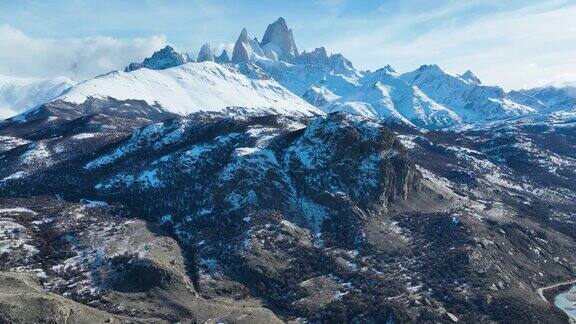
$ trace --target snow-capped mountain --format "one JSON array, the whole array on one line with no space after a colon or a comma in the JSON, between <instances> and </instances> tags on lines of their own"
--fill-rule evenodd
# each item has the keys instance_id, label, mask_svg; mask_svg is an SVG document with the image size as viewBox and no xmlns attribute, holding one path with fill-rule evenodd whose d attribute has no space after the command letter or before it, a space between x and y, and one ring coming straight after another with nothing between
<instances>
[{"instance_id":1,"label":"snow-capped mountain","mask_svg":"<svg viewBox=\"0 0 576 324\"><path fill-rule=\"evenodd\" d=\"M245 63L253 61L257 61L265 58L264 54L257 40L251 39L248 36L248 32L245 27L241 32L235 44L231 61L234 63Z\"/></svg>"},{"instance_id":2,"label":"snow-capped mountain","mask_svg":"<svg viewBox=\"0 0 576 324\"><path fill-rule=\"evenodd\" d=\"M261 111L268 108L280 113L297 113L302 114L343 111L361 115L394 119L413 126L434 129L450 127L457 125L526 115L546 111L554 111L571 107L575 101L568 90L549 88L507 92L496 86L485 86L470 70L458 76L450 75L436 65L425 65L412 72L399 74L389 66L375 71L358 71L350 61L340 54L328 54L323 46L312 51L299 53L292 31L282 17L267 27L261 42L250 37L245 27L237 38L231 59L225 50L218 57L207 43L203 45L198 55L197 64L192 64L187 54L176 52L170 45L156 52L141 63L133 63L122 72L112 72L80 84L58 99L79 104L88 97L143 100L152 105L157 104L170 112L185 114L201 110L214 111L236 106Z\"/></svg>"},{"instance_id":3,"label":"snow-capped mountain","mask_svg":"<svg viewBox=\"0 0 576 324\"><path fill-rule=\"evenodd\" d=\"M403 74L399 77L409 84L418 87L432 99L448 108L457 114L466 122L472 122L490 119L495 119L529 114L535 112L534 108L514 102L506 93L502 88L493 86L483 86L480 81L472 72L468 71L461 76L453 76L445 72L438 65L425 65L414 71Z\"/></svg>"},{"instance_id":4,"label":"snow-capped mountain","mask_svg":"<svg viewBox=\"0 0 576 324\"><path fill-rule=\"evenodd\" d=\"M60 95L69 88L74 85L73 81L65 77L60 77L48 79L12 77L0 75L0 113L0 120L6 118L11 117L16 114L25 110L36 107Z\"/></svg>"},{"instance_id":5,"label":"snow-capped mountain","mask_svg":"<svg viewBox=\"0 0 576 324\"><path fill-rule=\"evenodd\" d=\"M526 101L520 102L514 101L515 96L509 95L499 87L485 86L470 70L459 76L452 76L435 65L423 66L414 71L399 75L388 66L375 72L363 72L356 70L351 62L339 54L328 55L323 47L308 52L298 53L294 37L285 20L281 18L267 27L262 43L249 37L246 28L242 31L235 45L232 62L239 63L251 62L291 91L301 96L311 103L327 112L345 111L368 116L392 117L407 123L426 128L443 128L465 123L517 116L535 113L538 107L528 105ZM383 71L387 71L386 76L382 77Z\"/></svg>"},{"instance_id":6,"label":"snow-capped mountain","mask_svg":"<svg viewBox=\"0 0 576 324\"><path fill-rule=\"evenodd\" d=\"M143 68L128 72L115 71L81 83L70 89L64 94L55 99L72 103L81 104L89 98L113 98L117 100L142 100L151 105L157 105L170 112L184 115L190 113L200 111L220 111L230 107L240 107L259 112L290 114L308 116L322 114L322 112L280 85L274 79L266 78L251 77L241 73L233 65L223 65L209 61L198 63L189 63L170 68L159 70Z\"/></svg>"},{"instance_id":7,"label":"snow-capped mountain","mask_svg":"<svg viewBox=\"0 0 576 324\"><path fill-rule=\"evenodd\" d=\"M225 50L217 57L209 44L204 44L198 54L197 62L214 62L218 64L194 65L187 54L177 52L168 45L140 63L133 63L124 69L127 74L113 72L84 82L59 99L76 103L89 97L143 100L152 105L157 104L171 112L188 113L200 110L220 110L233 106L259 110L270 108L281 113L292 113L292 110L319 113L319 109L325 112L344 111L361 115L395 119L413 126L437 129L463 124L480 122L573 108L576 101L573 88L543 88L506 92L498 86L484 86L471 70L456 76L448 74L436 65L425 65L411 72L399 74L388 66L373 72L357 70L352 63L340 54L328 54L323 46L309 52L299 52L292 31L282 17L268 26L260 42L244 28L236 41L231 59ZM28 95L18 97L18 90L4 86L0 103L20 109L29 108L47 101L69 86L71 82L61 82L51 87L45 83L38 86L31 85L21 92Z\"/></svg>"},{"instance_id":8,"label":"snow-capped mountain","mask_svg":"<svg viewBox=\"0 0 576 324\"><path fill-rule=\"evenodd\" d=\"M265 32L260 45L265 56L273 60L281 60L290 63L295 63L299 55L298 50L293 35L292 30L288 28L285 20L281 17L277 20L268 26Z\"/></svg>"},{"instance_id":9,"label":"snow-capped mountain","mask_svg":"<svg viewBox=\"0 0 576 324\"><path fill-rule=\"evenodd\" d=\"M218 63L230 63L231 61L231 60L226 49L224 49L220 55L215 57L215 61Z\"/></svg>"},{"instance_id":10,"label":"snow-capped mountain","mask_svg":"<svg viewBox=\"0 0 576 324\"><path fill-rule=\"evenodd\" d=\"M547 87L543 87L525 90L513 91L510 94L521 98L530 98L531 102L534 101L533 105L539 105L541 110L548 111L571 110L576 109L576 87L572 86L558 87L551 86Z\"/></svg>"},{"instance_id":11,"label":"snow-capped mountain","mask_svg":"<svg viewBox=\"0 0 576 324\"><path fill-rule=\"evenodd\" d=\"M455 125L461 123L460 117L455 113L430 99L418 87L410 85L400 79L398 74L388 66L374 72L366 73L361 77L352 80L341 75L331 75L311 87L303 96L309 102L320 107L327 112L344 111L361 115L384 118L392 118L407 124L425 128L441 128Z\"/></svg>"}]
</instances>

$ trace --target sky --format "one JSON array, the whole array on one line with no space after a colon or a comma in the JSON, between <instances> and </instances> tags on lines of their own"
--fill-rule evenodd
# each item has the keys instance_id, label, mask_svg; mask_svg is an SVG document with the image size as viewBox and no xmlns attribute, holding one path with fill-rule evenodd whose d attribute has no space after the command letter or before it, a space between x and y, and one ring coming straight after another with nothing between
<instances>
[{"instance_id":1,"label":"sky","mask_svg":"<svg viewBox=\"0 0 576 324\"><path fill-rule=\"evenodd\" d=\"M460 74L470 68L485 84L499 85L507 89L527 88L551 84L563 84L576 82L576 0L404 0L293 0L289 1L253 0L174 0L170 1L150 0L0 0L0 74L25 77L51 77L64 75L80 81L116 69L121 69L130 62L141 60L166 44L172 45L179 50L196 54L203 42L219 49L232 47L243 26L247 28L251 37L261 38L267 25L281 16L287 20L300 50L309 50L322 45L331 53L341 53L361 69L376 69L390 64L399 72L406 72L425 64L437 64L452 74Z\"/></svg>"}]
</instances>

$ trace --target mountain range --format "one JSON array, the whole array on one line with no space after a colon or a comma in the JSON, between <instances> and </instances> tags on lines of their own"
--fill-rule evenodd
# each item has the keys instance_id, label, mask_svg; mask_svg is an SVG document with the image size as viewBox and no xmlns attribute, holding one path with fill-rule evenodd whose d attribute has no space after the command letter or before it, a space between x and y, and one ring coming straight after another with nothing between
<instances>
[{"instance_id":1,"label":"mountain range","mask_svg":"<svg viewBox=\"0 0 576 324\"><path fill-rule=\"evenodd\" d=\"M326 113L341 111L366 116L395 119L407 124L428 129L438 129L493 120L571 109L576 101L576 87L547 87L507 92L496 86L485 86L471 71L455 76L449 74L436 65L424 65L414 71L399 74L389 65L375 71L359 71L341 54L328 55L323 47L307 52L299 52L292 32L282 17L267 27L261 42L249 37L247 29L243 29L235 44L231 59L225 50L217 56L208 44L203 45L196 61L185 53L179 53L168 45L140 63L132 63L121 72L114 72L74 85L70 80L36 81L25 87L22 80L4 77L0 87L0 98L3 105L15 111L34 107L50 100L61 100L79 103L89 97L144 100L151 104L156 103L169 112L185 114L200 110L213 111L235 106L259 109L265 108L284 109L275 103L283 101L306 111L322 111ZM210 93L209 100L202 99L200 93L208 93L207 84L222 89L234 89L229 92ZM206 79L204 84L186 84L185 80L195 80ZM300 97L316 108L307 107L294 96ZM253 82L252 90L246 88L247 82ZM70 87L71 94L59 95Z\"/></svg>"},{"instance_id":2,"label":"mountain range","mask_svg":"<svg viewBox=\"0 0 576 324\"><path fill-rule=\"evenodd\" d=\"M576 90L551 87L507 92L497 86L486 86L470 71L454 76L431 64L401 75L389 65L375 71L359 71L342 54L328 54L324 48L300 52L284 18L269 25L260 42L243 28L231 54L215 52L205 44L195 59L168 46L140 62L73 85L72 81L46 82L46 92L42 83L5 78L1 93L18 93L3 100L9 105L26 101L27 110L0 123L0 322L289 323L554 323L570 321L568 315L554 305L554 296L576 278Z\"/></svg>"}]
</instances>

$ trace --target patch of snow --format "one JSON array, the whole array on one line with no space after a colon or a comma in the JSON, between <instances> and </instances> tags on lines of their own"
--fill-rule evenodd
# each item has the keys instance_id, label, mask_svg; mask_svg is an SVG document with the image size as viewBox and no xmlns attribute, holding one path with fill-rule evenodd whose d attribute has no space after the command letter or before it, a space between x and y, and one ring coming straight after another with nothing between
<instances>
[{"instance_id":1,"label":"patch of snow","mask_svg":"<svg viewBox=\"0 0 576 324\"><path fill-rule=\"evenodd\" d=\"M21 207L16 207L14 208L4 208L0 209L0 214L7 213L30 213L34 215L38 214L34 211L27 208Z\"/></svg>"},{"instance_id":2,"label":"patch of snow","mask_svg":"<svg viewBox=\"0 0 576 324\"><path fill-rule=\"evenodd\" d=\"M87 207L100 207L109 206L107 205L109 204L104 201L93 200L85 199L81 199L80 202L81 203L85 205Z\"/></svg>"},{"instance_id":3,"label":"patch of snow","mask_svg":"<svg viewBox=\"0 0 576 324\"><path fill-rule=\"evenodd\" d=\"M25 145L31 143L30 141L16 137L8 136L0 136L0 153L6 152L20 146Z\"/></svg>"},{"instance_id":4,"label":"patch of snow","mask_svg":"<svg viewBox=\"0 0 576 324\"><path fill-rule=\"evenodd\" d=\"M37 254L40 251L30 243L32 243L30 236L26 233L27 229L13 220L12 218L0 218L0 257L4 254L10 255L11 253L24 252L27 257ZM11 209L1 209L0 214L4 211L8 210L9 213L16 210L20 213L23 209L27 212L33 212L28 209L22 208L13 208Z\"/></svg>"},{"instance_id":5,"label":"patch of snow","mask_svg":"<svg viewBox=\"0 0 576 324\"><path fill-rule=\"evenodd\" d=\"M142 184L145 188L156 188L162 186L162 182L158 177L158 171L157 169L154 169L150 170L144 170L136 180Z\"/></svg>"},{"instance_id":6,"label":"patch of snow","mask_svg":"<svg viewBox=\"0 0 576 324\"><path fill-rule=\"evenodd\" d=\"M71 137L72 139L79 140L91 138L95 137L98 134L92 133L80 133Z\"/></svg>"},{"instance_id":7,"label":"patch of snow","mask_svg":"<svg viewBox=\"0 0 576 324\"><path fill-rule=\"evenodd\" d=\"M10 180L19 179L25 177L27 174L27 172L23 171L19 170L21 171L16 171L16 172L2 179L2 181L6 181Z\"/></svg>"},{"instance_id":8,"label":"patch of snow","mask_svg":"<svg viewBox=\"0 0 576 324\"><path fill-rule=\"evenodd\" d=\"M22 163L26 165L30 165L40 163L48 165L51 164L51 154L45 143L40 142L38 143L32 144L31 148L21 156Z\"/></svg>"},{"instance_id":9,"label":"patch of snow","mask_svg":"<svg viewBox=\"0 0 576 324\"><path fill-rule=\"evenodd\" d=\"M161 217L159 221L159 224L163 225L166 224L171 224L173 223L173 219L172 215L168 214L166 214Z\"/></svg>"}]
</instances>

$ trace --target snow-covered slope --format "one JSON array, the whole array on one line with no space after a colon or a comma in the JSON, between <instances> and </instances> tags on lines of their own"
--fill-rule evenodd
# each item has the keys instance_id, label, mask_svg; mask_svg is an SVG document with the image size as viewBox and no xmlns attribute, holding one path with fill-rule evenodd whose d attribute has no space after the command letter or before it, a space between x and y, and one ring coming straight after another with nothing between
<instances>
[{"instance_id":1,"label":"snow-covered slope","mask_svg":"<svg viewBox=\"0 0 576 324\"><path fill-rule=\"evenodd\" d=\"M257 112L266 111L272 113L289 114L307 116L322 114L322 112L283 87L271 78L250 77L241 73L232 65L222 65L212 62L190 63L163 70L140 69L130 72L115 71L81 83L71 89L57 99L74 103L83 103L88 97L103 98L111 97L120 100L134 99L143 100L152 105L157 104L171 112L182 114L186 114L199 111L220 111L229 107L240 107L250 109Z\"/></svg>"},{"instance_id":2,"label":"snow-covered slope","mask_svg":"<svg viewBox=\"0 0 576 324\"><path fill-rule=\"evenodd\" d=\"M466 122L472 122L481 120L492 119L523 115L535 112L535 109L512 101L504 91L499 87L482 85L479 80L472 72L468 71L460 76L453 76L445 72L438 65L424 65L414 71L403 74L399 77L409 84L419 87L428 97L445 106L457 114Z\"/></svg>"},{"instance_id":3,"label":"snow-covered slope","mask_svg":"<svg viewBox=\"0 0 576 324\"><path fill-rule=\"evenodd\" d=\"M398 74L389 66L373 73L357 71L351 62L340 54L328 55L325 48L321 47L309 52L298 53L291 30L287 26L285 20L281 18L269 26L261 43L252 40L244 28L236 43L232 62L243 64L250 61L257 70L245 69L252 73L265 73L294 93L300 96L310 103L326 112L342 111L365 116L388 118L390 117L406 123L428 128L441 128L461 123L461 118L449 109L428 97L424 92L400 79ZM470 72L467 77L473 80L473 76Z\"/></svg>"},{"instance_id":4,"label":"snow-covered slope","mask_svg":"<svg viewBox=\"0 0 576 324\"><path fill-rule=\"evenodd\" d=\"M74 84L69 78L63 77L59 77L50 79L30 78L25 78L5 76L0 75L0 120L14 115L29 108L33 108L58 96L65 90L69 88Z\"/></svg>"},{"instance_id":5,"label":"snow-covered slope","mask_svg":"<svg viewBox=\"0 0 576 324\"><path fill-rule=\"evenodd\" d=\"M327 112L342 111L365 116L388 118L392 118L407 124L427 128L442 128L452 126L462 122L461 118L454 112L442 105L437 103L431 99L416 86L412 86L400 79L398 74L388 66L374 72L364 73L362 77L349 77L339 74L330 73L310 87L303 95L304 99Z\"/></svg>"},{"instance_id":6,"label":"snow-covered slope","mask_svg":"<svg viewBox=\"0 0 576 324\"><path fill-rule=\"evenodd\" d=\"M442 105L435 102L431 99L417 87L408 84L399 78L397 73L389 66L371 73L367 73L363 78L359 79L359 83L354 93L337 99L328 106L333 110L341 110L348 111L351 103L369 108L368 110L373 112L374 116L386 117L392 117L405 123L427 128L441 128L455 125L461 123L460 117L455 113ZM367 114L360 111L356 113ZM342 109L342 102L345 109Z\"/></svg>"},{"instance_id":7,"label":"snow-covered slope","mask_svg":"<svg viewBox=\"0 0 576 324\"><path fill-rule=\"evenodd\" d=\"M545 111L550 111L571 110L576 109L576 87L572 86L559 87L551 86L543 87L525 90L514 91L509 94L511 95L522 98L528 97L540 104L541 104L540 110Z\"/></svg>"}]
</instances>

